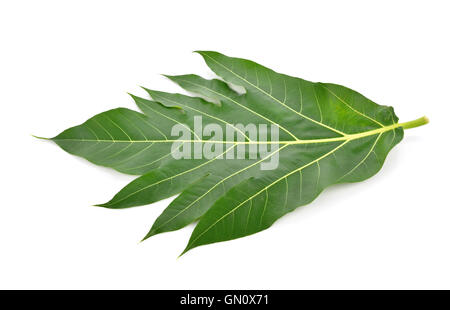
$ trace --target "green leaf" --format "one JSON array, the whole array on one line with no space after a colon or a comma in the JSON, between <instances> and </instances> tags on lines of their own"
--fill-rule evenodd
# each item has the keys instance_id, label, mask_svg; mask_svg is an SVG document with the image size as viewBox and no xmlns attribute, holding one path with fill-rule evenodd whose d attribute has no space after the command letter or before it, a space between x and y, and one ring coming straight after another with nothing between
<instances>
[{"instance_id":1,"label":"green leaf","mask_svg":"<svg viewBox=\"0 0 450 310\"><path fill-rule=\"evenodd\" d=\"M122 108L111 110L97 115L80 125L69 129L51 139L69 153L83 157L96 164L113 168L124 173L139 175L109 201L98 206L110 208L123 208L144 205L179 194L157 219L144 239L160 233L176 230L199 220L183 253L197 246L246 236L268 228L280 217L300 206L310 203L328 186L339 183L363 181L380 170L388 153L403 137L403 129L420 126L428 122L426 117L401 124L391 107L379 105L353 90L336 84L316 83L278 73L249 60L228 57L217 52L199 51L206 63L221 79L207 80L195 75L166 76L181 87L199 97L161 92L144 88L154 101L132 96L142 113ZM238 124L256 124L279 129L279 139L267 141L253 136L251 132ZM173 147L190 152L212 145L219 150L213 157L201 157L175 159L171 153ZM205 136L196 126L196 120L200 115L204 126L213 124L225 133L230 127L234 135L225 137ZM262 171L261 164L276 157L280 162L276 169ZM173 136L173 125L182 127L189 135L188 139ZM245 157L226 160L227 155L234 154L237 150L244 151ZM245 90L244 94L236 93L229 85L242 86ZM252 156L251 147L264 147L265 152L258 148L257 156Z\"/></svg>"}]
</instances>

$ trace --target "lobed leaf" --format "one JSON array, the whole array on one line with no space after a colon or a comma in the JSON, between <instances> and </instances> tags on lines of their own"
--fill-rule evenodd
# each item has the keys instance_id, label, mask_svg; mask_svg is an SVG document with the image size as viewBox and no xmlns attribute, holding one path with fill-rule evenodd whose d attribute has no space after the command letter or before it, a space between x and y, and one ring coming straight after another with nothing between
<instances>
[{"instance_id":1,"label":"lobed leaf","mask_svg":"<svg viewBox=\"0 0 450 310\"><path fill-rule=\"evenodd\" d=\"M70 128L51 139L69 153L83 157L96 164L112 168L124 173L139 175L109 201L98 206L110 208L125 208L149 204L179 194L159 216L144 239L160 233L176 230L199 220L183 253L198 246L243 237L268 228L280 217L300 206L310 203L327 187L338 183L362 181L372 176L380 170L388 153L403 137L403 129L421 126L429 121L424 117L407 123L399 123L392 107L379 105L353 90L336 84L312 82L278 73L254 62L209 51L198 51L208 65L221 79L208 80L193 74L167 77L184 89L198 97L162 92L144 88L153 100L132 96L141 112L120 108L98 114L81 125ZM179 143L179 149L189 144L201 147L214 144L224 150L212 158L174 159L171 154L173 143ZM237 125L250 123L279 128L279 139L270 143L251 136L250 132ZM221 159L241 147L255 145L268 147L276 142L279 147L253 157L249 156L231 160ZM231 127L234 132L233 137L203 137L201 132L196 131L195 123L198 116L202 117L204 124L215 124L224 132ZM172 129L175 124L188 129L191 138L179 140L173 137ZM274 156L279 156L279 167L273 170L261 170L260 165ZM243 87L246 93L238 94L229 84Z\"/></svg>"}]
</instances>

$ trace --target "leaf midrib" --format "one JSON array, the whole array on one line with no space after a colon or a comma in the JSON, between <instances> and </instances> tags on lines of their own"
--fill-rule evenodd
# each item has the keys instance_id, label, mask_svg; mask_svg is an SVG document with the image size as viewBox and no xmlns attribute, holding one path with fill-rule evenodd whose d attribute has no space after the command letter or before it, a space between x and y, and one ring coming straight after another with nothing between
<instances>
[{"instance_id":1,"label":"leaf midrib","mask_svg":"<svg viewBox=\"0 0 450 310\"><path fill-rule=\"evenodd\" d=\"M342 141L348 141L373 135L386 132L403 126L403 123L396 123L391 125L358 133L350 134L340 137L298 140L296 141L291 140L275 141L237 141L215 140L196 140L186 139L150 140L119 140L115 139L111 140L99 139L74 139L70 138L66 139L56 138L52 138L53 141L68 141L91 142L120 143L171 143L175 142L192 143L203 143L246 144L280 144L284 145L287 144L291 145L296 144L301 144L324 143Z\"/></svg>"}]
</instances>

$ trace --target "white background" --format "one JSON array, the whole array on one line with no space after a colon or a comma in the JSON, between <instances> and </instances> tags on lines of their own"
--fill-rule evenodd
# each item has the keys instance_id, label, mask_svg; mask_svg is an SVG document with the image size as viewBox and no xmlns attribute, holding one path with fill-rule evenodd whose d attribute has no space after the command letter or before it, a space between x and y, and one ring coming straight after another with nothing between
<instances>
[{"instance_id":1,"label":"white background","mask_svg":"<svg viewBox=\"0 0 450 310\"><path fill-rule=\"evenodd\" d=\"M448 142L449 97L450 9L447 1L308 1L165 1L2 1L0 5L0 78L1 129L0 288L79 289L381 289L450 288L450 224ZM82 159L69 155L50 142L33 139L30 134L50 137L100 112L120 106L136 109L127 92L144 95L138 84L166 91L181 91L159 74L196 73L210 78L212 74L194 50L216 50L231 56L249 58L281 72L315 81L332 82L348 86L381 104L394 106L400 121L408 121L426 114L432 121L426 126L406 131L404 140L389 155L381 172L365 182L330 188L312 203L280 219L268 230L246 238L197 248L177 260L194 226L175 232L158 235L142 243L138 243L170 200L126 210L110 210L90 206L108 199L133 178L105 168L97 167Z\"/></svg>"}]
</instances>

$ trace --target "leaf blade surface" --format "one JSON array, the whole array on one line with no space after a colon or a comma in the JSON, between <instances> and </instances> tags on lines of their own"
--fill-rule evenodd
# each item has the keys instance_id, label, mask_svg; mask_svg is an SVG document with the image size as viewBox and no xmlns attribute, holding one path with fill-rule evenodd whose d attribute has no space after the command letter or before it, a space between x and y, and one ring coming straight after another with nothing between
<instances>
[{"instance_id":1,"label":"leaf blade surface","mask_svg":"<svg viewBox=\"0 0 450 310\"><path fill-rule=\"evenodd\" d=\"M131 95L141 112L120 108L100 113L80 125L68 129L51 139L69 153L83 157L95 164L113 168L121 172L140 176L120 190L109 202L98 205L109 208L126 208L149 204L179 194L159 216L144 239L162 233L179 229L199 220L183 253L201 245L240 238L268 228L278 219L298 207L310 203L327 187L339 183L363 181L377 173L381 168L389 151L403 139L403 128L411 128L425 124L428 120L423 118L407 123L399 123L392 107L379 105L355 91L337 84L312 82L279 73L249 60L230 57L212 51L198 51L208 65L221 79L208 80L192 74L167 77L195 96L163 92L144 88L152 100ZM210 158L199 157L176 159L172 156L175 142L179 149L200 150L207 146L221 150ZM267 128L278 127L279 139L268 141L254 135L246 124L258 124ZM202 126L213 125L224 133L231 129L232 136L206 136L196 127L199 116L203 122ZM279 165L275 170L261 170L260 164L278 157ZM188 138L180 138L174 135L174 126L180 126L188 132ZM245 150L243 158L226 159L239 150ZM232 85L244 87L245 93L234 92ZM252 146L259 148L256 157L250 156Z\"/></svg>"}]
</instances>

